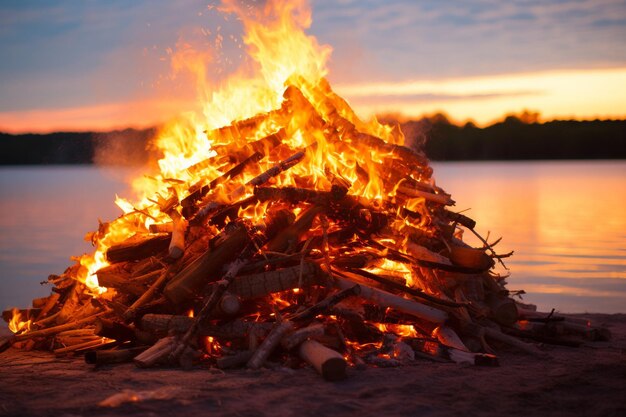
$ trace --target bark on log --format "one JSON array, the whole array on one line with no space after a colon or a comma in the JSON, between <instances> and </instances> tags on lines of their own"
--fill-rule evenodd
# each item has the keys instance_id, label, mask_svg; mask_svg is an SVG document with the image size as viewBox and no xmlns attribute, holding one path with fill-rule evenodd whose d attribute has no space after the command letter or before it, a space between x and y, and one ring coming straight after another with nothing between
<instances>
[{"instance_id":1,"label":"bark on log","mask_svg":"<svg viewBox=\"0 0 626 417\"><path fill-rule=\"evenodd\" d=\"M512 326L518 319L518 314L516 305L514 300L508 297L495 294L490 294L486 297L486 301L491 313L491 317L498 323L505 326Z\"/></svg>"},{"instance_id":2,"label":"bark on log","mask_svg":"<svg viewBox=\"0 0 626 417\"><path fill-rule=\"evenodd\" d=\"M326 347L318 342L313 340L308 340L300 344L299 351L300 357L315 368L318 373L326 380L331 381L336 381L345 379L346 375L346 370L347 364L342 355L335 351Z\"/></svg>"},{"instance_id":3,"label":"bark on log","mask_svg":"<svg viewBox=\"0 0 626 417\"><path fill-rule=\"evenodd\" d=\"M151 367L157 364L166 362L168 359L171 352L175 345L176 340L172 335L161 339L151 347L146 350L135 357L132 361L139 367L144 368Z\"/></svg>"},{"instance_id":4,"label":"bark on log","mask_svg":"<svg viewBox=\"0 0 626 417\"><path fill-rule=\"evenodd\" d=\"M261 297L272 293L284 291L296 288L305 288L320 283L320 278L324 275L316 264L305 262L302 268L298 266L260 273L235 277L229 286L228 291L244 299Z\"/></svg>"},{"instance_id":5,"label":"bark on log","mask_svg":"<svg viewBox=\"0 0 626 417\"><path fill-rule=\"evenodd\" d=\"M246 228L242 226L238 226L216 247L208 250L202 255L172 278L163 291L164 296L174 305L182 306L186 302L198 296L209 281L218 279L223 266L233 261L250 241Z\"/></svg>"},{"instance_id":6,"label":"bark on log","mask_svg":"<svg viewBox=\"0 0 626 417\"><path fill-rule=\"evenodd\" d=\"M284 321L281 323L276 325L264 340L247 363L247 367L253 369L259 369L264 363L280 342L283 337L290 332L293 331L294 326L293 322L288 321Z\"/></svg>"},{"instance_id":7,"label":"bark on log","mask_svg":"<svg viewBox=\"0 0 626 417\"><path fill-rule=\"evenodd\" d=\"M281 341L281 345L285 350L290 350L296 347L306 340L309 339L314 339L323 335L325 331L324 325L320 323L315 323L311 325L300 329L299 329L288 335L284 337Z\"/></svg>"},{"instance_id":8,"label":"bark on log","mask_svg":"<svg viewBox=\"0 0 626 417\"><path fill-rule=\"evenodd\" d=\"M486 271L490 269L494 266L494 261L486 254L484 250L468 247L460 246L454 245L450 245L450 260L456 265L481 271Z\"/></svg>"},{"instance_id":9,"label":"bark on log","mask_svg":"<svg viewBox=\"0 0 626 417\"><path fill-rule=\"evenodd\" d=\"M304 211L293 224L277 235L275 238L268 242L266 247L268 251L279 252L284 252L296 246L303 234L311 228L312 223L317 215L323 212L324 208L320 206L312 206Z\"/></svg>"},{"instance_id":10,"label":"bark on log","mask_svg":"<svg viewBox=\"0 0 626 417\"><path fill-rule=\"evenodd\" d=\"M136 238L132 238L128 241L111 247L107 250L106 256L108 261L112 264L120 262L139 260L152 256L164 251L168 248L170 241L170 235L159 235L157 236L153 236L140 240L136 240Z\"/></svg>"},{"instance_id":11,"label":"bark on log","mask_svg":"<svg viewBox=\"0 0 626 417\"><path fill-rule=\"evenodd\" d=\"M441 310L421 304L415 301L406 299L388 292L370 287L359 283L361 290L360 296L384 307L388 307L433 323L442 324L448 319L448 314ZM338 288L345 289L352 287L356 283L343 278L335 277L335 283Z\"/></svg>"}]
</instances>

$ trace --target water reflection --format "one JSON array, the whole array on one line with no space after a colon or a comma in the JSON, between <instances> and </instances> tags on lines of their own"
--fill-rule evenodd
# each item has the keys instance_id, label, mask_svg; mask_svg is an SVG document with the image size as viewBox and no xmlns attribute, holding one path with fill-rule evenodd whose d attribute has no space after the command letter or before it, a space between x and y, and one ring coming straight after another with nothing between
<instances>
[{"instance_id":1,"label":"water reflection","mask_svg":"<svg viewBox=\"0 0 626 417\"><path fill-rule=\"evenodd\" d=\"M456 210L471 209L466 213L478 222L478 230L484 234L490 231L496 236L504 236L499 246L501 252L515 250L515 254L507 263L510 269L509 287L526 291L525 301L537 303L544 311L554 307L562 311L626 312L626 200L626 162L593 162L565 162L455 163L435 164L435 177L439 185L452 194L457 202Z\"/></svg>"}]
</instances>

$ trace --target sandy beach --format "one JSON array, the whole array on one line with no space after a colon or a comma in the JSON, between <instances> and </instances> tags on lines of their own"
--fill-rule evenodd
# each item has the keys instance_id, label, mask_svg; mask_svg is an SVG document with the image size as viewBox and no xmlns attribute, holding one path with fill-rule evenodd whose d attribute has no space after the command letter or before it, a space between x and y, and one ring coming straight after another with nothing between
<instances>
[{"instance_id":1,"label":"sandy beach","mask_svg":"<svg viewBox=\"0 0 626 417\"><path fill-rule=\"evenodd\" d=\"M47 352L25 352L11 348L0 355L0 416L153 416L157 415L180 416L429 416L621 416L626 415L626 315L578 315L610 330L613 338L608 342L590 342L579 348L544 345L540 348L549 354L549 359L538 359L505 347L498 348L499 367L462 366L451 363L437 363L419 359L411 365L395 368L350 369L346 381L326 382L310 368L219 371L200 366L190 371L166 368L143 370L131 364L109 365L96 368L85 363L81 357L57 357ZM113 401L139 396L139 401L127 402L115 407L100 405L104 400Z\"/></svg>"}]
</instances>

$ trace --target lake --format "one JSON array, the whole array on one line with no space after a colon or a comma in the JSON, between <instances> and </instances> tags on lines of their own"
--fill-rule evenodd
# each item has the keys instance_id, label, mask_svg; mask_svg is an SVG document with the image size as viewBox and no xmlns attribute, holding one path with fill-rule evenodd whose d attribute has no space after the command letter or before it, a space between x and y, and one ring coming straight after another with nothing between
<instances>
[{"instance_id":1,"label":"lake","mask_svg":"<svg viewBox=\"0 0 626 417\"><path fill-rule=\"evenodd\" d=\"M594 312L607 313L626 312L626 161L542 162L451 162L433 164L437 184L451 194L456 202L454 210L463 212L477 221L477 229L483 236L490 234L490 241L503 236L496 249L503 254L512 250L516 253L505 262L509 270L498 271L510 274L508 288L526 290L522 301L537 304L543 312L554 308L562 312ZM28 307L32 298L48 295L51 287L38 285L50 274L58 274L71 264L69 257L91 251L91 246L83 240L84 233L97 228L99 218L104 221L117 217L121 212L113 203L116 194L131 196L125 180L134 174L131 169L88 166L32 167L0 167L0 310L11 306ZM479 245L467 234L467 241Z\"/></svg>"}]
</instances>

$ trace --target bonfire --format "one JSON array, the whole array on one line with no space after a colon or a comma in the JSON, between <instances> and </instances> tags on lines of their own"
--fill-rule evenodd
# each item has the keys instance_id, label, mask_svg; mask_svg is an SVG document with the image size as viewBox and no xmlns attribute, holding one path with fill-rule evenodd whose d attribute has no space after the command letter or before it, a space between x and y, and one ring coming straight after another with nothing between
<instances>
[{"instance_id":1,"label":"bonfire","mask_svg":"<svg viewBox=\"0 0 626 417\"><path fill-rule=\"evenodd\" d=\"M49 297L33 300L33 308L4 312L14 336L2 340L3 347L48 349L59 355L83 353L88 363L98 364L133 361L140 367L165 366L269 367L310 363L326 380L344 379L348 366L396 366L423 358L481 365L498 365L492 344L506 344L541 357L544 353L535 345L521 340L516 336L575 344L574 339L559 337L558 330L596 338L599 333L586 325L543 314L514 300L494 266L511 253L498 254L491 243L477 234L475 221L452 209L455 200L435 183L429 161L420 148L406 146L400 128L360 119L325 79L329 49L303 33L311 20L304 5L273 1L258 15L229 3L224 8L239 15L246 32L244 40L258 68L256 77L239 76L225 89L213 92L206 105L202 122L184 121L163 128L155 142L164 157L158 161L160 171L135 181L144 196L133 202L117 199L124 214L87 235L96 252L81 257L63 273L47 278L54 287ZM462 238L469 233L478 237L483 246L471 248Z\"/></svg>"}]
</instances>

